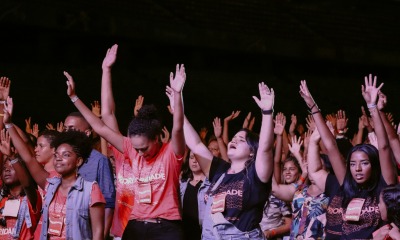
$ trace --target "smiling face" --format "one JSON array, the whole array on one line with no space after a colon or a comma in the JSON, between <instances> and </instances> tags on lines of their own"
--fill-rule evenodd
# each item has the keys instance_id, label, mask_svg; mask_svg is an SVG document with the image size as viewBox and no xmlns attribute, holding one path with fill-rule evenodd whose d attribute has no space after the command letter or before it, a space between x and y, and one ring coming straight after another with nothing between
<instances>
[{"instance_id":1,"label":"smiling face","mask_svg":"<svg viewBox=\"0 0 400 240\"><path fill-rule=\"evenodd\" d=\"M299 170L296 165L295 165L293 161L288 161L284 164L283 169L283 175L285 183L290 184L295 182L299 176Z\"/></svg>"},{"instance_id":2,"label":"smiling face","mask_svg":"<svg viewBox=\"0 0 400 240\"><path fill-rule=\"evenodd\" d=\"M160 148L159 144L158 143L158 139L152 140L151 140L145 136L139 135L134 135L130 137L130 138L133 148L138 152L139 156L142 156L145 160L149 160L153 158L158 152Z\"/></svg>"},{"instance_id":3,"label":"smiling face","mask_svg":"<svg viewBox=\"0 0 400 240\"><path fill-rule=\"evenodd\" d=\"M64 176L68 176L72 174L76 174L77 172L78 167L82 164L83 160L83 158L78 156L74 151L71 145L67 144L68 143L64 143L60 145L59 145L56 150L54 156L54 168L60 175Z\"/></svg>"},{"instance_id":4,"label":"smiling face","mask_svg":"<svg viewBox=\"0 0 400 240\"><path fill-rule=\"evenodd\" d=\"M40 164L44 165L50 161L53 160L54 154L54 148L51 148L48 139L42 135L42 136L39 137L37 141L37 144L34 150L35 152L36 159Z\"/></svg>"},{"instance_id":5,"label":"smiling face","mask_svg":"<svg viewBox=\"0 0 400 240\"><path fill-rule=\"evenodd\" d=\"M366 183L370 179L372 172L371 162L370 161L367 154L361 151L356 151L351 154L350 161L350 168L351 174L356 183L362 185Z\"/></svg>"},{"instance_id":6,"label":"smiling face","mask_svg":"<svg viewBox=\"0 0 400 240\"><path fill-rule=\"evenodd\" d=\"M250 159L250 155L252 154L249 146L246 140L246 132L242 131L240 131L232 138L231 142L228 143L228 147L227 152L228 156L231 161L240 160L246 160Z\"/></svg>"}]
</instances>

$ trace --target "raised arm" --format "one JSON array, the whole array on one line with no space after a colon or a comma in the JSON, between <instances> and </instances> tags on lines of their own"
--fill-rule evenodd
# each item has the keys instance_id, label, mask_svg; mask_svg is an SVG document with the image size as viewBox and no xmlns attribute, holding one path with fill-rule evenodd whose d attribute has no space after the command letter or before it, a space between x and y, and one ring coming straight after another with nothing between
<instances>
[{"instance_id":1,"label":"raised arm","mask_svg":"<svg viewBox=\"0 0 400 240\"><path fill-rule=\"evenodd\" d=\"M238 117L240 113L240 111L233 111L231 114L224 119L223 134L222 138L223 138L224 143L227 145L229 141L229 122L234 119Z\"/></svg>"},{"instance_id":2,"label":"raised arm","mask_svg":"<svg viewBox=\"0 0 400 240\"><path fill-rule=\"evenodd\" d=\"M101 115L103 123L114 131L120 133L115 115L115 105L112 88L112 73L111 75L112 67L116 61L118 46L119 45L115 44L110 48L108 49L105 57L102 64L102 71L101 94L101 110L102 108Z\"/></svg>"},{"instance_id":3,"label":"raised arm","mask_svg":"<svg viewBox=\"0 0 400 240\"><path fill-rule=\"evenodd\" d=\"M391 150L389 144L388 137L386 132L376 104L378 98L378 94L383 85L383 83L380 84L378 88L376 85L376 76L373 78L371 73L370 75L365 77L365 85L362 85L362 94L367 105L374 123L375 133L377 137L378 145L379 156L382 174L385 181L388 185L397 183L397 178L395 170L396 169L391 158Z\"/></svg>"},{"instance_id":4,"label":"raised arm","mask_svg":"<svg viewBox=\"0 0 400 240\"><path fill-rule=\"evenodd\" d=\"M71 75L70 76L67 72L63 72L67 79L67 93L71 100L75 106L81 113L96 133L105 139L116 148L121 152L123 152L123 136L118 132L114 131L106 125L105 125L103 121L96 116L77 96L75 90L75 84L73 79Z\"/></svg>"},{"instance_id":5,"label":"raised arm","mask_svg":"<svg viewBox=\"0 0 400 240\"><path fill-rule=\"evenodd\" d=\"M274 166L273 175L277 183L281 183L281 168L282 150L282 146L283 142L282 135L284 132L284 128L286 123L286 119L283 113L278 113L275 118L274 134L276 135L275 142Z\"/></svg>"},{"instance_id":6,"label":"raised arm","mask_svg":"<svg viewBox=\"0 0 400 240\"><path fill-rule=\"evenodd\" d=\"M174 100L173 107L174 114L173 115L173 125L171 133L171 142L174 152L178 156L184 156L185 150L185 145L184 130L183 126L184 122L184 111L183 106L182 91L184 84L186 80L186 75L184 66L182 63L181 65L177 64L176 69L175 76L171 71L170 76L170 86L174 93L173 96Z\"/></svg>"},{"instance_id":7,"label":"raised arm","mask_svg":"<svg viewBox=\"0 0 400 240\"><path fill-rule=\"evenodd\" d=\"M385 105L386 107L387 99L386 95L381 92L380 91L378 95L379 97L377 106L387 134L388 136L390 146L394 156L398 164L400 164L400 142L396 132L394 128L388 119L384 111L383 112Z\"/></svg>"},{"instance_id":8,"label":"raised arm","mask_svg":"<svg viewBox=\"0 0 400 240\"><path fill-rule=\"evenodd\" d=\"M216 117L213 122L213 124L214 134L217 140L218 146L221 156L222 159L226 161L230 161L229 160L227 153L227 147L222 138L222 129L221 122L220 118Z\"/></svg>"},{"instance_id":9,"label":"raised arm","mask_svg":"<svg viewBox=\"0 0 400 240\"><path fill-rule=\"evenodd\" d=\"M11 118L13 110L13 100L9 97L7 100L7 107L5 108L3 121L4 121L5 126L14 146L18 153L20 157L25 163L25 164L36 183L44 190L47 180L45 179L49 177L49 174L44 168L36 159L35 155L30 149L28 145L22 138L18 132L16 126L12 124Z\"/></svg>"},{"instance_id":10,"label":"raised arm","mask_svg":"<svg viewBox=\"0 0 400 240\"><path fill-rule=\"evenodd\" d=\"M305 80L302 80L300 87L300 94L306 103L312 114L317 128L320 134L323 143L326 148L328 156L330 160L336 176L340 185L343 183L346 171L345 164L343 157L340 152L337 145L336 140L325 123L325 121L317 105L311 95L309 91Z\"/></svg>"},{"instance_id":11,"label":"raised arm","mask_svg":"<svg viewBox=\"0 0 400 240\"><path fill-rule=\"evenodd\" d=\"M4 108L4 103L6 102L9 95L11 82L8 77L0 77L0 113L1 113L3 112ZM4 124L2 118L3 118L2 114L1 114L0 115L0 129L2 129L4 128Z\"/></svg>"},{"instance_id":12,"label":"raised arm","mask_svg":"<svg viewBox=\"0 0 400 240\"><path fill-rule=\"evenodd\" d=\"M323 169L320 156L319 149L319 143L321 139L321 138L317 128L311 135L308 150L308 173L313 182L321 191L325 191L325 185L328 174L328 172L327 171Z\"/></svg>"},{"instance_id":13,"label":"raised arm","mask_svg":"<svg viewBox=\"0 0 400 240\"><path fill-rule=\"evenodd\" d=\"M269 88L264 82L259 83L259 89L260 99L255 96L253 98L262 111L262 118L260 135L259 142L259 146L257 152L255 163L257 175L262 182L269 182L273 171L273 144L274 140L273 127L273 109L275 97L274 90Z\"/></svg>"}]
</instances>

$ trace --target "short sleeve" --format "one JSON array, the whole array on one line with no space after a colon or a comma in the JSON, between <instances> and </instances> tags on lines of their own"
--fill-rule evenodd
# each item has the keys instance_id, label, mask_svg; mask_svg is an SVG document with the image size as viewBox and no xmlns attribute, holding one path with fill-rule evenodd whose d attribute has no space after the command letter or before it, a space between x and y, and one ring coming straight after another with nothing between
<instances>
[{"instance_id":1,"label":"short sleeve","mask_svg":"<svg viewBox=\"0 0 400 240\"><path fill-rule=\"evenodd\" d=\"M213 182L217 180L213 178L216 176L217 178L221 174L228 170L230 166L230 163L227 162L222 159L215 157L213 157L212 162L210 168L209 176L210 182Z\"/></svg>"},{"instance_id":2,"label":"short sleeve","mask_svg":"<svg viewBox=\"0 0 400 240\"><path fill-rule=\"evenodd\" d=\"M97 183L93 183L92 188L91 194L91 198L90 207L91 207L96 204L99 203L105 204L106 202L102 193L100 189L98 184Z\"/></svg>"}]
</instances>

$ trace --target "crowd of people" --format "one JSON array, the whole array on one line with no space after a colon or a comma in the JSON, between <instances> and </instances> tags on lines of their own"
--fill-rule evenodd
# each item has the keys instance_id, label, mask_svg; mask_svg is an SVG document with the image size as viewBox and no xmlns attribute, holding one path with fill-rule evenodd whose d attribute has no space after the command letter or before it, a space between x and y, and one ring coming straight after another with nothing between
<instances>
[{"instance_id":1,"label":"crowd of people","mask_svg":"<svg viewBox=\"0 0 400 240\"><path fill-rule=\"evenodd\" d=\"M400 166L400 138L390 113L384 112L389 99L374 75L365 76L361 92L366 108L358 120L358 130L354 136L348 136L348 120L343 110L325 116L312 96L305 80L299 81L300 94L309 113L306 126L298 123L295 115L290 116L290 125L284 113L274 113L275 91L263 82L258 83L258 95L252 98L260 110L260 115L247 115L242 128L229 140L229 123L240 115L237 110L222 120L218 117L213 120L213 134L207 134L207 130L194 128L185 114L195 109L184 109L183 91L186 78L185 65L177 65L166 89L173 126L170 131L163 125L155 105L146 105L142 96L137 97L132 118L127 131L120 131L115 113L115 105L112 88L112 68L117 58L118 45L113 45L107 52L102 64L101 101L92 103L91 109L78 97L79 83L66 71L67 95L78 111L70 114L55 127L50 123L42 133L28 118L24 131L13 123L13 99L9 96L11 81L6 77L0 77L0 150L1 154L0 239L211 239L400 239L400 189L398 174ZM260 116L261 127L259 133L253 132L254 120Z\"/></svg>"}]
</instances>

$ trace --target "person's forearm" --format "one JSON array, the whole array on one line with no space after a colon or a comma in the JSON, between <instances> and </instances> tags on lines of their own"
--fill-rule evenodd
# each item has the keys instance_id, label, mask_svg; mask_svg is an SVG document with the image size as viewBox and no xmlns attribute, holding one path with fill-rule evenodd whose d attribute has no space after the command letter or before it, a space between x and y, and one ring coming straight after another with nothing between
<instances>
[{"instance_id":1,"label":"person's forearm","mask_svg":"<svg viewBox=\"0 0 400 240\"><path fill-rule=\"evenodd\" d=\"M102 73L101 94L101 112L102 116L107 115L113 115L115 110L115 104L112 89L112 85L111 68L106 67L102 69Z\"/></svg>"},{"instance_id":2,"label":"person's forearm","mask_svg":"<svg viewBox=\"0 0 400 240\"><path fill-rule=\"evenodd\" d=\"M104 239L107 239L109 237L110 231L110 230L112 223L114 211L114 209L110 208L105 208L105 216Z\"/></svg>"},{"instance_id":3,"label":"person's forearm","mask_svg":"<svg viewBox=\"0 0 400 240\"><path fill-rule=\"evenodd\" d=\"M221 156L221 158L226 161L229 162L229 159L227 153L227 147L224 142L222 138L220 137L218 138L217 139L218 146Z\"/></svg>"},{"instance_id":4,"label":"person's forearm","mask_svg":"<svg viewBox=\"0 0 400 240\"><path fill-rule=\"evenodd\" d=\"M274 158L274 168L273 175L277 183L281 183L281 169L280 164L281 166L282 147L282 135L277 134L276 137L276 142Z\"/></svg>"},{"instance_id":5,"label":"person's forearm","mask_svg":"<svg viewBox=\"0 0 400 240\"><path fill-rule=\"evenodd\" d=\"M173 121L173 125L171 133L171 141L174 151L175 154L179 156L183 156L185 152L185 141L183 128L184 122L184 115L183 104L182 93L180 92L175 92L173 98L174 96L174 108Z\"/></svg>"},{"instance_id":6,"label":"person's forearm","mask_svg":"<svg viewBox=\"0 0 400 240\"><path fill-rule=\"evenodd\" d=\"M224 120L223 132L222 137L225 144L228 144L229 140L229 121Z\"/></svg>"}]
</instances>

